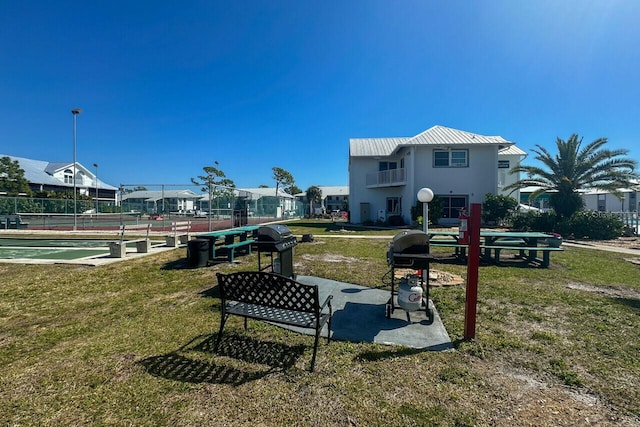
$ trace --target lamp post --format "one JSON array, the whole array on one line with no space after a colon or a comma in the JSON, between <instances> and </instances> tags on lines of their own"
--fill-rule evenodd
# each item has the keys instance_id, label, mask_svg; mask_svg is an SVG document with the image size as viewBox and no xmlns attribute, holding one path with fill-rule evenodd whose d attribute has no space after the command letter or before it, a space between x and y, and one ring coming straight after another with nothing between
<instances>
[{"instance_id":1,"label":"lamp post","mask_svg":"<svg viewBox=\"0 0 640 427\"><path fill-rule=\"evenodd\" d=\"M74 218L73 231L77 231L77 199L76 176L76 118L83 110L76 108L71 110L73 117L73 178L73 197L74 207L73 205Z\"/></svg>"},{"instance_id":2,"label":"lamp post","mask_svg":"<svg viewBox=\"0 0 640 427\"><path fill-rule=\"evenodd\" d=\"M428 203L432 201L434 196L433 191L429 188L426 187L419 190L417 194L418 200L423 203L423 227L425 234L428 232Z\"/></svg>"},{"instance_id":3,"label":"lamp post","mask_svg":"<svg viewBox=\"0 0 640 427\"><path fill-rule=\"evenodd\" d=\"M97 215L99 210L98 191L98 166L100 166L96 163L94 163L93 166L94 166L96 170L95 179L95 200L96 204L95 211L97 217Z\"/></svg>"}]
</instances>

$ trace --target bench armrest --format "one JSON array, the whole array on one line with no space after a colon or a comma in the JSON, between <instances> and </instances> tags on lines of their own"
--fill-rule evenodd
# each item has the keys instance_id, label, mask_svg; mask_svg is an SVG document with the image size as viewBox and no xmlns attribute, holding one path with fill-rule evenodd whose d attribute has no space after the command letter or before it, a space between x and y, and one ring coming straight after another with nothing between
<instances>
[{"instance_id":1,"label":"bench armrest","mask_svg":"<svg viewBox=\"0 0 640 427\"><path fill-rule=\"evenodd\" d=\"M331 300L333 297L333 295L329 295L325 300L320 306L320 310L324 309L327 305L331 306Z\"/></svg>"}]
</instances>

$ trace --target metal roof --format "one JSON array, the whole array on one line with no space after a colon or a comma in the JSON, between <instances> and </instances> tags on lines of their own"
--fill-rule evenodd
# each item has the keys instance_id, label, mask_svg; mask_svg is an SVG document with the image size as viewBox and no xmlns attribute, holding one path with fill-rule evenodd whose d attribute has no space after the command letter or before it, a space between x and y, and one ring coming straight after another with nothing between
<instances>
[{"instance_id":1,"label":"metal roof","mask_svg":"<svg viewBox=\"0 0 640 427\"><path fill-rule=\"evenodd\" d=\"M398 137L396 138L356 138L350 139L350 157L373 156L390 156L396 148L411 138L403 137Z\"/></svg>"},{"instance_id":2,"label":"metal roof","mask_svg":"<svg viewBox=\"0 0 640 427\"><path fill-rule=\"evenodd\" d=\"M322 193L322 197L333 196L349 196L349 186L318 186ZM306 197L306 191L301 193L296 194L296 197Z\"/></svg>"},{"instance_id":3,"label":"metal roof","mask_svg":"<svg viewBox=\"0 0 640 427\"><path fill-rule=\"evenodd\" d=\"M506 140L500 136L486 136L437 125L415 136L403 145L471 145L482 145L486 144L491 145L510 145L514 143Z\"/></svg>"},{"instance_id":4,"label":"metal roof","mask_svg":"<svg viewBox=\"0 0 640 427\"><path fill-rule=\"evenodd\" d=\"M405 146L412 146L427 145L440 146L463 145L489 145L510 146L514 143L505 139L500 136L487 136L436 125L413 137L408 138L404 137L390 138L356 138L350 139L350 157L390 156L398 147Z\"/></svg>"},{"instance_id":5,"label":"metal roof","mask_svg":"<svg viewBox=\"0 0 640 427\"><path fill-rule=\"evenodd\" d=\"M522 155L526 157L527 153L519 148L518 148L515 144L510 146L500 149L498 154L501 155Z\"/></svg>"},{"instance_id":6,"label":"metal roof","mask_svg":"<svg viewBox=\"0 0 640 427\"><path fill-rule=\"evenodd\" d=\"M32 184L39 184L63 187L73 187L73 183L67 183L53 177L52 174L59 170L67 168L73 168L73 162L68 163L60 162L49 162L23 158L0 154L0 157L8 157L13 161L17 161L24 172L25 179ZM103 182L98 179L98 189L117 190L117 187L112 186ZM94 177L93 173L79 163L77 163L77 169L84 171ZM92 189L96 186L91 185Z\"/></svg>"}]
</instances>

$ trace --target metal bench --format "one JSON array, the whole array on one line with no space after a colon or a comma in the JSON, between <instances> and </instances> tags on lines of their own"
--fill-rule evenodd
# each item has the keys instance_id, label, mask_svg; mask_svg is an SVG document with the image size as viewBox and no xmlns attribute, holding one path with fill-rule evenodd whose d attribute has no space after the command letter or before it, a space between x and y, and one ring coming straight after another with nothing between
<instances>
[{"instance_id":1,"label":"metal bench","mask_svg":"<svg viewBox=\"0 0 640 427\"><path fill-rule=\"evenodd\" d=\"M186 244L190 239L191 221L180 221L176 222L172 222L171 229L171 234L166 237L166 245L170 247L177 247L182 244Z\"/></svg>"},{"instance_id":2,"label":"metal bench","mask_svg":"<svg viewBox=\"0 0 640 427\"><path fill-rule=\"evenodd\" d=\"M244 318L244 327L246 332L248 318L279 324L288 325L315 330L315 339L310 371L314 370L318 344L321 330L326 323L328 327L326 343L330 343L332 309L330 296L320 303L318 286L300 283L290 278L273 273L252 271L227 274L217 273L217 277L221 296L221 319L219 331L215 346L216 351L219 346L226 321L230 315L240 316Z\"/></svg>"},{"instance_id":3,"label":"metal bench","mask_svg":"<svg viewBox=\"0 0 640 427\"><path fill-rule=\"evenodd\" d=\"M151 246L149 235L151 228L151 223L147 224L123 224L120 228L119 240L117 241L109 242L110 253L110 257L123 258L126 256L126 247L128 243L136 243L136 251L139 253L148 253ZM142 238L128 238L128 236L139 236L142 234L142 230L146 230L146 235Z\"/></svg>"}]
</instances>

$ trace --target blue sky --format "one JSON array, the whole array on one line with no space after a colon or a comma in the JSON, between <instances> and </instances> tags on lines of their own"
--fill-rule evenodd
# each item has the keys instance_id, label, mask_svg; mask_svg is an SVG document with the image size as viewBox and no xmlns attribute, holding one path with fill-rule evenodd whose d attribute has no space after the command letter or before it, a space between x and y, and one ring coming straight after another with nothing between
<instances>
[{"instance_id":1,"label":"blue sky","mask_svg":"<svg viewBox=\"0 0 640 427\"><path fill-rule=\"evenodd\" d=\"M527 151L539 144L553 150L556 137L567 138L574 132L589 140L608 136L610 148L628 148L632 157L640 160L640 1L537 0L473 1L277 1L16 1L0 0L0 153L47 161L73 161L73 107L84 109L77 119L77 160L87 166L99 163L99 177L110 184L187 184L215 161L239 187L273 186L272 166L288 169L302 191L312 185L348 185L348 138L413 136L437 124L485 135L500 135Z\"/></svg>"}]
</instances>

